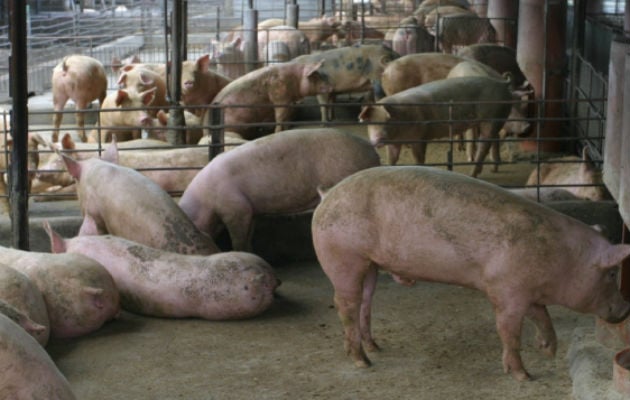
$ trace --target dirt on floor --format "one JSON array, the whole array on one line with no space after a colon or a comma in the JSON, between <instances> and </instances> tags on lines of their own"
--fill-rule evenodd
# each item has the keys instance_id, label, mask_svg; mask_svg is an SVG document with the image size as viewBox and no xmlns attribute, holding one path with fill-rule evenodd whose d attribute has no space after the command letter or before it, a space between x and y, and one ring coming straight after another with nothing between
<instances>
[{"instance_id":1,"label":"dirt on floor","mask_svg":"<svg viewBox=\"0 0 630 400\"><path fill-rule=\"evenodd\" d=\"M534 345L534 327L526 321L523 332L522 356L526 367L535 379L530 382L517 382L502 371L501 346L496 330L492 308L482 293L469 289L435 283L420 282L410 288L396 284L387 273L379 277L373 308L373 333L382 351L369 355L374 365L367 369L357 369L343 350L342 328L333 305L331 285L316 261L273 265L282 283L277 292L278 297L270 310L256 318L239 321L216 322L193 319L174 320L145 317L124 312L121 317L89 335L70 340L52 340L47 349L70 383L79 399L103 400L114 399L330 399L485 399L567 400L571 398L571 382L565 357L574 327L593 325L595 317L582 315L559 307L549 307L559 338L558 355L553 359L546 358ZM524 163L502 165L498 173L491 173L487 166L481 178L500 184L523 184L534 164ZM450 145L432 143L428 162L444 162ZM401 163L410 163L409 152L405 150ZM455 152L456 160L463 161L463 153ZM457 170L468 171L470 166L462 166Z\"/></svg>"}]
</instances>

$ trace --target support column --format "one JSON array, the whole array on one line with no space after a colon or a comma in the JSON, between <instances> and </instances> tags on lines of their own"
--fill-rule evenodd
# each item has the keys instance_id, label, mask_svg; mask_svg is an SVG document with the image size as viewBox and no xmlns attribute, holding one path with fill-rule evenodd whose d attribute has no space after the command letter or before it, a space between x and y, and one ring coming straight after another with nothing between
<instances>
[{"instance_id":1,"label":"support column","mask_svg":"<svg viewBox=\"0 0 630 400\"><path fill-rule=\"evenodd\" d=\"M560 141L548 140L561 135L562 122L548 120L562 117L562 104L559 100L564 99L563 86L563 72L566 62L565 58L566 30L566 0L521 0L519 10L518 21L518 37L517 60L527 79L535 90L535 99L541 102L538 106L537 116L542 119L534 129L534 135L543 140L522 142L524 150L532 151L537 150L548 152L560 151L562 145Z\"/></svg>"},{"instance_id":2,"label":"support column","mask_svg":"<svg viewBox=\"0 0 630 400\"><path fill-rule=\"evenodd\" d=\"M487 8L487 17L491 18L491 22L497 33L497 43L516 49L517 45L517 39L516 24L518 17L518 11L519 7L517 1L489 0Z\"/></svg>"}]
</instances>

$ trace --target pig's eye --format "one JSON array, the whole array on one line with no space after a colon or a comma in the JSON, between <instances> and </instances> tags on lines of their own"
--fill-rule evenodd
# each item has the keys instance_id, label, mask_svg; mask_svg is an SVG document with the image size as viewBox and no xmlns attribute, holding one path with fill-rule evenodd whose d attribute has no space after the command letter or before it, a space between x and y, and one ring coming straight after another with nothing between
<instances>
[{"instance_id":1,"label":"pig's eye","mask_svg":"<svg viewBox=\"0 0 630 400\"><path fill-rule=\"evenodd\" d=\"M618 270L615 268L608 272L608 278L611 280L616 281L617 279L618 274Z\"/></svg>"}]
</instances>

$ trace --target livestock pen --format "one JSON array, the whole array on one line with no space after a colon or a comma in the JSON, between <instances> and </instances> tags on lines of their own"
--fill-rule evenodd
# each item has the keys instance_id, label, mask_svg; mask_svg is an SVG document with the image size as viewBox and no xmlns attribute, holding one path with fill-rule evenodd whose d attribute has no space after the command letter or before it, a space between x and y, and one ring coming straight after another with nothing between
<instances>
[{"instance_id":1,"label":"livestock pen","mask_svg":"<svg viewBox=\"0 0 630 400\"><path fill-rule=\"evenodd\" d=\"M473 398L558 399L573 391L565 358L574 328L592 326L592 318L557 308L551 310L560 338L559 357L549 362L533 350L533 327L524 328L524 355L536 379L530 386L517 385L501 374L500 353L490 307L478 292L436 284L421 283L409 290L395 284L388 275L380 276L374 315L375 331L384 348L371 371L355 371L343 354L339 324L334 311L331 287L315 264L310 235L310 214L259 217L254 237L254 249L273 264L283 282L275 306L260 318L229 323L192 320L171 321L126 313L97 332L75 341L62 340L52 343L48 350L82 398L242 398L246 396L261 398ZM473 164L461 149L466 144L489 140L500 146L501 158L497 172L492 172L493 162L486 159L479 178L510 189L532 189L536 198L548 188L606 188L601 178L604 160L609 85L607 48L613 35L620 33L620 8L613 14L592 12L582 21L572 1L566 19L568 69L544 73L561 74L563 98L527 98L529 113L521 120L532 125L527 135L495 139L459 138L447 133L429 141L425 164L468 174ZM117 68L134 55L144 63L162 63L172 59L173 32L165 37L172 2L127 1L87 2L84 8L34 15L29 36L29 108L29 132L48 140L52 134L51 69L68 54L86 54L98 59L107 69L109 94L119 89ZM302 24L323 14L335 17L347 30L320 43L318 52L346 44L387 42L416 2L317 2L299 2L299 20ZM188 1L184 58L193 62L227 44L226 35L245 32L241 26L248 1ZM192 165L155 164L135 167L141 171L199 170L229 144L239 142L228 133L235 127L224 123L220 104L189 107L190 112L207 116L183 126L161 125L140 129L142 137L164 136L168 128L176 130L177 143L166 143L168 149L191 149L204 146L204 162ZM334 102L321 104L313 95L283 106L293 110L290 128L335 127L368 139L367 123L358 121L362 108L377 102L368 91L338 94ZM36 187L29 193L30 249L49 252L49 242L39 224L46 218L67 237L76 234L81 218L73 187ZM620 241L622 221L609 193L606 201L582 202L576 209L560 203L549 204L593 224L604 223L612 240ZM596 181L547 184L537 180L528 183L529 176L544 162L589 167ZM110 143L80 144L74 122L74 104L66 107L59 137L67 133L77 148L64 150L68 153L101 154ZM0 65L0 99L7 104L3 116L4 165L10 164L9 77L7 63ZM253 1L260 22L274 18L288 20L287 8L281 2ZM97 137L105 130L97 101L83 114ZM65 172L61 163L43 171L43 160L56 157L48 147L37 146L40 163L35 173ZM398 165L415 164L408 146L422 142L418 140L398 141L404 147ZM503 38L517 35L517 19L493 18L504 26ZM184 133L194 128L205 137L205 144L185 143ZM9 215L3 216L2 245L10 245ZM153 144L125 150L120 141L121 153L156 151ZM334 109L334 119L322 122L320 105ZM252 121L252 125L270 134L276 123ZM543 132L548 123L559 128L551 137ZM173 103L161 108L170 113L183 109ZM562 109L558 115L545 116L547 107ZM386 148L377 149L383 164L387 163ZM257 61L241 59L251 70L258 67ZM454 121L425 121L424 124L445 123L454 127ZM153 110L143 105L126 111ZM453 102L439 105L453 109L459 105ZM176 200L183 190L169 191ZM472 117L467 122L490 122ZM470 3L486 11L480 1ZM10 43L1 46L9 54ZM122 131L127 127L107 127Z\"/></svg>"}]
</instances>

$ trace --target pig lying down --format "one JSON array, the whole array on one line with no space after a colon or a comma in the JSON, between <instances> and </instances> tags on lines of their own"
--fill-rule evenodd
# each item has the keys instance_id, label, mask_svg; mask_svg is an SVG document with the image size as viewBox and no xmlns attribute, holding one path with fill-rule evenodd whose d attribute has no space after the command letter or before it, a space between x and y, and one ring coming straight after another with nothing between
<instances>
[{"instance_id":1,"label":"pig lying down","mask_svg":"<svg viewBox=\"0 0 630 400\"><path fill-rule=\"evenodd\" d=\"M4 314L0 312L0 372L0 395L3 399L22 400L40 399L55 400L72 400L76 398L72 392L69 383L56 366L46 351L21 327Z\"/></svg>"},{"instance_id":2,"label":"pig lying down","mask_svg":"<svg viewBox=\"0 0 630 400\"><path fill-rule=\"evenodd\" d=\"M149 316L181 318L186 317L196 317L212 320L239 319L252 317L264 311L272 304L274 291L278 284L271 267L261 258L253 254L238 252L230 252L204 256L183 255L154 249L116 236L81 236L64 240L45 223L45 228L51 239L52 250L56 253L65 252L82 254L102 263L112 276L120 291L122 307L129 311Z\"/></svg>"},{"instance_id":3,"label":"pig lying down","mask_svg":"<svg viewBox=\"0 0 630 400\"><path fill-rule=\"evenodd\" d=\"M546 305L558 304L579 312L594 314L610 323L621 322L630 312L630 303L622 298L617 285L617 265L630 254L630 245L613 245L595 229L579 221L491 184L456 173L427 167L410 166L406 167L380 167L361 171L347 178L328 191L314 213L312 223L313 242L318 260L334 288L334 300L344 329L346 350L359 368L371 365L363 346L369 351L378 349L370 331L371 305L379 269L392 273L402 282L411 283L417 279L455 284L482 290L494 306L497 330L502 342L504 370L518 380L530 379L520 357L521 329L525 316L533 321L537 329L537 345L548 355L555 355L557 343L556 335Z\"/></svg>"}]
</instances>

